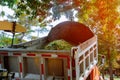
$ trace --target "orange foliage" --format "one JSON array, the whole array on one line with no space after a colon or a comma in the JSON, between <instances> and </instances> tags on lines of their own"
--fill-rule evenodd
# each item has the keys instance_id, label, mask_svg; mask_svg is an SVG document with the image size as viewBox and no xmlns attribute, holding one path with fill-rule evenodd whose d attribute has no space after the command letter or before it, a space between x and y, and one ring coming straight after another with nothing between
<instances>
[{"instance_id":1,"label":"orange foliage","mask_svg":"<svg viewBox=\"0 0 120 80\"><path fill-rule=\"evenodd\" d=\"M98 0L97 5L95 6L97 6L99 10L98 11L99 18L104 19L108 16L107 3L105 0Z\"/></svg>"},{"instance_id":2,"label":"orange foliage","mask_svg":"<svg viewBox=\"0 0 120 80\"><path fill-rule=\"evenodd\" d=\"M75 5L78 6L79 6L82 0L73 0Z\"/></svg>"}]
</instances>

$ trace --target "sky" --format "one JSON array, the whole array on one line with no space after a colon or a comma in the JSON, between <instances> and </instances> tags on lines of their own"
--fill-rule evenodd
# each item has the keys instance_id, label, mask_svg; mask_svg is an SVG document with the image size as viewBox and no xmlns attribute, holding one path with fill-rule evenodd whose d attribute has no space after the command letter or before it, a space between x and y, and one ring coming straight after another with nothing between
<instances>
[{"instance_id":1,"label":"sky","mask_svg":"<svg viewBox=\"0 0 120 80\"><path fill-rule=\"evenodd\" d=\"M68 18L67 20L65 16L61 16L61 18L60 19L53 22L49 24L46 28L50 31L52 27L53 27L62 22L67 21L68 21ZM38 32L40 33L35 32L37 33L32 33L32 35L35 35L41 37L47 36L49 32L42 32L44 33ZM41 27L32 27L33 29L31 30L36 30L40 28ZM52 25L52 26L51 27L51 25Z\"/></svg>"},{"instance_id":2,"label":"sky","mask_svg":"<svg viewBox=\"0 0 120 80\"><path fill-rule=\"evenodd\" d=\"M5 11L5 15L4 17L0 16L0 20L7 20L7 17L5 16L10 15L13 15L14 13L14 11L10 9L6 6L5 7L1 6L0 7L0 12Z\"/></svg>"}]
</instances>

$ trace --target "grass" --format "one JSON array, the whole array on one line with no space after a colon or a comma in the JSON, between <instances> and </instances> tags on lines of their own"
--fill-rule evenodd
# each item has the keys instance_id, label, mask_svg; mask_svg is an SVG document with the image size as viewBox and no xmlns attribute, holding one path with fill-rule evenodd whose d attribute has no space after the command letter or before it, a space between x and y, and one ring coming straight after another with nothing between
<instances>
[{"instance_id":1,"label":"grass","mask_svg":"<svg viewBox=\"0 0 120 80\"><path fill-rule=\"evenodd\" d=\"M120 75L119 77L115 76L114 75L114 80L120 80ZM105 80L109 80L109 75L105 75Z\"/></svg>"}]
</instances>

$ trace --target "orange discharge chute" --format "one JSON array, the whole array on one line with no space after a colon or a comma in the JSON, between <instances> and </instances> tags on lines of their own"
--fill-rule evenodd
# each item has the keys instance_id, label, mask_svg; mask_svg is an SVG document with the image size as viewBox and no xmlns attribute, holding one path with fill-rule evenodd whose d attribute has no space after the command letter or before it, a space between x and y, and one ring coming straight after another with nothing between
<instances>
[{"instance_id":1,"label":"orange discharge chute","mask_svg":"<svg viewBox=\"0 0 120 80\"><path fill-rule=\"evenodd\" d=\"M100 80L100 74L99 70L97 66L95 66L92 71L90 77L91 75L91 80Z\"/></svg>"}]
</instances>

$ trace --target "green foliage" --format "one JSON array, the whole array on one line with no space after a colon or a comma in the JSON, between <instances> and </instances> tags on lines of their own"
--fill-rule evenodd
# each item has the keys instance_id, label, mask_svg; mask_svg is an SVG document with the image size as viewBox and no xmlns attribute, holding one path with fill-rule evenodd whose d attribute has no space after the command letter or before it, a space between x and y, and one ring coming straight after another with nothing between
<instances>
[{"instance_id":1,"label":"green foliage","mask_svg":"<svg viewBox=\"0 0 120 80\"><path fill-rule=\"evenodd\" d=\"M105 55L106 59L105 64L103 68L107 67L108 69L110 66L111 70L113 66L113 68L120 67L116 62L116 56L118 55L116 44L117 46L117 40L118 36L117 36L119 32L118 28L116 26L120 25L120 18L119 16L120 12L119 12L116 10L119 5L120 1L120 0L93 0L85 1L85 0L81 3L82 5L78 13L79 21L80 22L84 23L82 24L87 24L95 33L96 34L98 35L98 48L99 54ZM111 72L110 75L111 76L112 76Z\"/></svg>"},{"instance_id":2,"label":"green foliage","mask_svg":"<svg viewBox=\"0 0 120 80\"><path fill-rule=\"evenodd\" d=\"M19 21L19 18L23 17L24 19L28 21L29 20L32 22L33 21L37 18L38 21L35 23L38 23L44 21L45 25L46 24L44 20L48 15L49 11L50 7L51 9L50 4L50 0L39 0L41 1L37 0L0 0L0 5L5 6L7 6L11 9L15 11L15 15L14 13L15 19L16 17ZM2 13L4 12L0 13L3 15ZM29 24L31 24L30 22Z\"/></svg>"},{"instance_id":3,"label":"green foliage","mask_svg":"<svg viewBox=\"0 0 120 80\"><path fill-rule=\"evenodd\" d=\"M70 19L73 18L73 13L72 9L74 8L69 0L61 0L63 1L59 0L58 1L54 0L2 0L1 2L0 0L0 5L5 6L7 6L15 11L15 17L18 18L22 16L23 15L25 15L26 16L28 20L32 20L38 18L40 18L37 20L41 23L45 23L44 24L50 23L50 22L60 18L61 15L63 15L63 12L66 16L66 17ZM48 17L49 17L49 19L45 19Z\"/></svg>"},{"instance_id":4,"label":"green foliage","mask_svg":"<svg viewBox=\"0 0 120 80\"><path fill-rule=\"evenodd\" d=\"M12 39L11 37L4 33L5 34L1 33L3 34L0 34L0 47L7 47L11 45ZM18 44L19 43L19 39L17 38L14 39L14 44Z\"/></svg>"},{"instance_id":5,"label":"green foliage","mask_svg":"<svg viewBox=\"0 0 120 80\"><path fill-rule=\"evenodd\" d=\"M0 47L2 47L7 46L11 44L11 38L6 37L4 36L0 36Z\"/></svg>"},{"instance_id":6,"label":"green foliage","mask_svg":"<svg viewBox=\"0 0 120 80\"><path fill-rule=\"evenodd\" d=\"M45 49L50 50L70 50L72 46L72 45L67 42L63 40L56 40L52 42L50 42L47 46L46 44Z\"/></svg>"},{"instance_id":7,"label":"green foliage","mask_svg":"<svg viewBox=\"0 0 120 80\"><path fill-rule=\"evenodd\" d=\"M2 16L2 18L5 14L5 12L3 11L1 11L0 16Z\"/></svg>"},{"instance_id":8,"label":"green foliage","mask_svg":"<svg viewBox=\"0 0 120 80\"><path fill-rule=\"evenodd\" d=\"M15 5L13 4L16 4L18 0L0 0L0 4L3 6L9 6L9 8L11 8Z\"/></svg>"}]
</instances>

